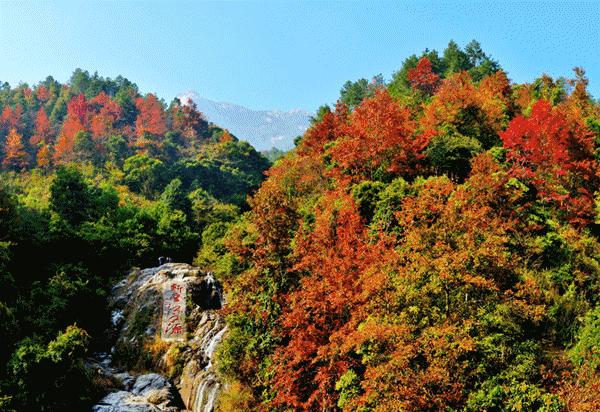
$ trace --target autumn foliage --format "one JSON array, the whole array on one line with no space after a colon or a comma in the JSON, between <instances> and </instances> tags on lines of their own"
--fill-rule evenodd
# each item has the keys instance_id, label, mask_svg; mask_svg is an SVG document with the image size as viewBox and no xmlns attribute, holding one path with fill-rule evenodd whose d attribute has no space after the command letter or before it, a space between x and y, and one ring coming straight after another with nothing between
<instances>
[{"instance_id":1,"label":"autumn foliage","mask_svg":"<svg viewBox=\"0 0 600 412\"><path fill-rule=\"evenodd\" d=\"M431 102L424 109L420 124L426 132L434 135L445 129L452 129L465 136L471 137L479 141L486 149L498 144L498 134L506 125L508 119L509 103L509 85L507 77L503 72L499 71L483 79L478 85L474 83L469 74L465 72L457 73L444 80L436 94L432 98Z\"/></svg>"},{"instance_id":2,"label":"autumn foliage","mask_svg":"<svg viewBox=\"0 0 600 412\"><path fill-rule=\"evenodd\" d=\"M453 42L441 57L434 50L409 58L390 83L348 82L334 108L322 107L296 147L271 166L261 187L251 194L240 216L230 217L231 205L208 206L215 200L195 184L198 175L220 176L231 167L220 158L221 149L234 146L235 139L226 129L207 134L210 127L194 105L183 105L177 99L167 106L153 94L141 95L136 90L75 92L68 87L24 88L0 113L3 169L19 170L36 165L45 171L65 162L105 163L116 180L121 174L134 191L189 206L192 197L195 205L181 215L194 215L198 225L215 216L203 239L196 261L215 271L228 293L225 309L229 328L215 363L222 377L232 383L223 406L232 410L315 411L411 411L598 410L600 367L597 355L600 329L600 107L587 91L584 70L575 69L575 79L554 79L545 75L529 84L516 84L474 42L463 51ZM210 164L196 157L207 139L215 139ZM166 185L159 172L172 163L177 179ZM239 180L209 181L216 194ZM174 193L184 183L195 190L179 199ZM169 188L162 195L149 190L154 186ZM185 162L176 161L185 152Z\"/></svg>"},{"instance_id":3,"label":"autumn foliage","mask_svg":"<svg viewBox=\"0 0 600 412\"><path fill-rule=\"evenodd\" d=\"M321 112L296 149L269 171L268 178L251 200L252 211L226 241L239 269L227 282L232 291L228 318L232 329L220 353L220 366L252 399L244 404L246 409L384 411L463 410L587 410L597 404L598 370L592 352L597 349L597 316L600 270L600 243L598 239L600 110L586 92L580 70L574 91L557 91L557 82L542 80L542 86L513 84L499 68L475 81L469 71L435 72L430 59L423 57L406 74L410 86L402 96L393 96L383 85L351 109L341 103ZM562 96L551 103L542 96Z\"/></svg>"},{"instance_id":4,"label":"autumn foliage","mask_svg":"<svg viewBox=\"0 0 600 412\"><path fill-rule=\"evenodd\" d=\"M7 136L4 151L4 158L2 163L5 169L24 169L28 164L27 154L23 142L23 137L17 132L15 128L12 128Z\"/></svg>"},{"instance_id":5,"label":"autumn foliage","mask_svg":"<svg viewBox=\"0 0 600 412\"><path fill-rule=\"evenodd\" d=\"M95 113L91 116L90 125L90 129L95 139L99 140L110 135L115 133L116 130L115 125L122 115L122 112L120 106L106 94L102 92L91 100L91 104L95 109Z\"/></svg>"},{"instance_id":6,"label":"autumn foliage","mask_svg":"<svg viewBox=\"0 0 600 412\"><path fill-rule=\"evenodd\" d=\"M52 136L52 128L50 122L46 113L44 109L40 108L36 114L35 123L35 134L31 138L29 143L33 146L38 146L42 144L49 144Z\"/></svg>"},{"instance_id":7,"label":"autumn foliage","mask_svg":"<svg viewBox=\"0 0 600 412\"><path fill-rule=\"evenodd\" d=\"M408 80L413 88L430 95L436 91L440 81L440 76L433 72L431 62L427 57L423 57L418 62L416 67L408 72Z\"/></svg>"},{"instance_id":8,"label":"autumn foliage","mask_svg":"<svg viewBox=\"0 0 600 412\"><path fill-rule=\"evenodd\" d=\"M61 84L50 76L32 88L22 82L13 88L4 81L0 86L0 411L69 410L90 410L118 381L90 370L88 364L89 348L112 344L103 332L109 324L108 296L115 280L133 265L151 267L159 256L166 255L179 262L192 261L200 248L208 250L207 257L218 256L224 248L222 238L226 231L248 206L247 196L258 188L271 162L248 143L239 141L232 133L208 122L191 101L185 105L175 98L167 105L153 95L142 96L134 83L120 76L113 80L77 69L67 84ZM127 369L149 367L148 351L141 344L133 350L114 350L114 360ZM169 354L166 375L182 374L182 350ZM305 186L313 187L311 176L321 177L320 169L308 163L298 180L311 180ZM151 351L158 373L159 352ZM210 261L206 266L199 255L197 266L208 269ZM194 297L195 305L207 299Z\"/></svg>"},{"instance_id":9,"label":"autumn foliage","mask_svg":"<svg viewBox=\"0 0 600 412\"><path fill-rule=\"evenodd\" d=\"M508 151L507 157L511 164L511 172L517 177L534 185L543 199L555 203L568 214L569 220L582 224L589 223L592 219L594 190L598 189L600 181L600 164L594 156L594 133L579 119L569 119L561 107L553 108L545 99L534 103L530 117L518 116L511 121L508 129L500 134L504 144Z\"/></svg>"},{"instance_id":10,"label":"autumn foliage","mask_svg":"<svg viewBox=\"0 0 600 412\"><path fill-rule=\"evenodd\" d=\"M23 113L23 108L19 103L14 108L14 109L9 106L5 106L2 111L0 115L0 124L4 130L8 131L12 129L21 130L23 127L22 119Z\"/></svg>"},{"instance_id":11,"label":"autumn foliage","mask_svg":"<svg viewBox=\"0 0 600 412\"><path fill-rule=\"evenodd\" d=\"M137 86L121 78L121 83L97 77L93 79L87 74L77 71L83 78L79 80L80 84L88 84L90 89L82 92L77 85L61 84L50 78L33 88L23 85L13 89L9 88L0 93L0 144L9 147L8 137L13 129L22 137L22 143L27 161L22 161L21 148L11 136L9 159L4 160L5 155L0 160L7 168L38 167L49 170L70 162L90 162L99 167L106 161L142 153L157 157L191 156L201 150L203 145L213 139L213 134L218 128L207 121L192 101L184 105L176 98L168 107L153 94L141 95L137 92ZM165 142L168 138L170 143L165 149ZM231 141L238 141L232 135ZM104 86L97 86L104 81Z\"/></svg>"},{"instance_id":12,"label":"autumn foliage","mask_svg":"<svg viewBox=\"0 0 600 412\"><path fill-rule=\"evenodd\" d=\"M136 133L139 139L146 133L157 135L161 135L165 133L166 129L164 111L158 99L152 93L143 98L141 97L136 100L136 106L139 112L139 114L136 120Z\"/></svg>"},{"instance_id":13,"label":"autumn foliage","mask_svg":"<svg viewBox=\"0 0 600 412\"><path fill-rule=\"evenodd\" d=\"M386 90L381 89L375 92L374 96L367 99L349 116L347 126L342 129L340 137L330 151L335 162L352 175L366 177L381 168L387 172L409 174L414 173L423 150L428 142L427 137L416 133L416 124L410 119L410 110L396 103Z\"/></svg>"}]
</instances>

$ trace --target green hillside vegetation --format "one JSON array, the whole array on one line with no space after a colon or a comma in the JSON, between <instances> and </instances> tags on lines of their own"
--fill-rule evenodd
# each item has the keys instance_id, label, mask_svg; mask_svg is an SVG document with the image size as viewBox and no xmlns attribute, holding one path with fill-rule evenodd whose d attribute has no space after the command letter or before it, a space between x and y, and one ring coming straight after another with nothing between
<instances>
[{"instance_id":1,"label":"green hillside vegetation","mask_svg":"<svg viewBox=\"0 0 600 412\"><path fill-rule=\"evenodd\" d=\"M103 382L83 367L85 357L105 344L103 331L110 326L105 300L111 287L132 266L156 266L158 256L168 256L178 261L192 261L205 239L212 239L216 224L232 220L247 208L246 196L259 186L269 163L247 143L241 142L224 130L207 122L193 107L183 106L176 100L167 107L156 99L152 112L163 124L144 124L140 120L152 95L140 96L135 85L119 76L115 81L77 70L66 85L59 84L50 78L32 88L24 84L11 88L5 84L0 95L3 116L0 125L3 170L0 174L0 321L2 339L0 346L0 410L84 410L100 397ZM18 144L10 146L8 136L19 135ZM69 147L69 132L74 139Z\"/></svg>"},{"instance_id":2,"label":"green hillside vegetation","mask_svg":"<svg viewBox=\"0 0 600 412\"><path fill-rule=\"evenodd\" d=\"M344 83L337 104L319 107L311 125L290 153L266 152L273 163L227 131L207 122L195 108L175 100L167 105L152 94L141 95L135 85L121 76L113 80L77 70L65 86L50 78L36 85L1 86L0 93L0 329L0 410L81 410L98 400L105 384L83 367L87 355L105 344L104 330L111 324L105 303L112 284L132 266L156 266L158 255L189 262L214 273L226 293L227 334L217 349L215 364L223 384L218 403L219 411L598 411L600 402L600 103L588 94L585 70L576 67L572 78L541 77L522 84L512 82L499 64L474 40L462 48L452 41L442 53L430 49L407 58L389 81L380 76Z\"/></svg>"}]
</instances>

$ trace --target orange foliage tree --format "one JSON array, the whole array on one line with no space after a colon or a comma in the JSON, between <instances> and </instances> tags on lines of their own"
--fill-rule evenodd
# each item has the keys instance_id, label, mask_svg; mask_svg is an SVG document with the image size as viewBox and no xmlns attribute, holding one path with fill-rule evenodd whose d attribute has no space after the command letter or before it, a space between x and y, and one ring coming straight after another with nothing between
<instances>
[{"instance_id":1,"label":"orange foliage tree","mask_svg":"<svg viewBox=\"0 0 600 412\"><path fill-rule=\"evenodd\" d=\"M197 105L193 102L189 102L189 104L182 105L180 104L176 104L171 107L169 111L170 127L171 130L179 132L185 140L185 143L189 146L195 146L205 135L208 128L208 123L203 114L197 110Z\"/></svg>"},{"instance_id":2,"label":"orange foliage tree","mask_svg":"<svg viewBox=\"0 0 600 412\"><path fill-rule=\"evenodd\" d=\"M333 409L336 403L335 383L343 372L353 365L352 359L337 356L336 351L328 349L333 333L342 334L348 331L346 327L360 291L360 275L374 260L377 251L375 247L366 243L366 231L352 199L347 195L337 192L331 192L325 195L317 207L314 232L306 235L300 233L297 239L295 253L300 258L293 270L308 274L302 278L300 288L287 297L288 304L283 315L284 341L289 342L275 353L275 374L274 383L277 394L274 404L291 406L296 409L310 410Z\"/></svg>"},{"instance_id":3,"label":"orange foliage tree","mask_svg":"<svg viewBox=\"0 0 600 412\"><path fill-rule=\"evenodd\" d=\"M135 145L143 151L156 150L160 148L162 144L160 140L166 131L166 123L165 114L161 102L152 94L148 94L145 98L139 97L136 101L136 106L138 110L138 115L135 123L137 139Z\"/></svg>"},{"instance_id":4,"label":"orange foliage tree","mask_svg":"<svg viewBox=\"0 0 600 412\"><path fill-rule=\"evenodd\" d=\"M107 137L116 130L114 128L115 124L122 115L120 106L107 95L103 91L90 101L91 106L95 108L95 112L91 117L91 123L90 128L93 138L97 141Z\"/></svg>"},{"instance_id":5,"label":"orange foliage tree","mask_svg":"<svg viewBox=\"0 0 600 412\"><path fill-rule=\"evenodd\" d=\"M420 123L422 128L427 132L434 135L440 132L440 130L449 128L465 136L476 138L487 149L499 143L498 133L506 124L508 120L509 99L510 87L504 72L500 71L485 78L479 86L475 85L467 72L457 73L444 80L430 103L426 106Z\"/></svg>"},{"instance_id":6,"label":"orange foliage tree","mask_svg":"<svg viewBox=\"0 0 600 412\"><path fill-rule=\"evenodd\" d=\"M228 130L224 130L224 131L220 138L220 142L222 143L231 142L233 141L233 137L229 132Z\"/></svg>"},{"instance_id":7,"label":"orange foliage tree","mask_svg":"<svg viewBox=\"0 0 600 412\"><path fill-rule=\"evenodd\" d=\"M14 110L9 106L5 106L0 116L0 126L9 132L13 128L20 132L23 128L22 118L23 114L23 107L19 104L17 104Z\"/></svg>"},{"instance_id":8,"label":"orange foliage tree","mask_svg":"<svg viewBox=\"0 0 600 412\"><path fill-rule=\"evenodd\" d=\"M256 350L255 355L238 361L231 367L246 384L250 384L259 371L261 359L267 359L278 339L272 326L277 320L282 306L286 304L285 293L294 288L296 277L287 271L296 259L292 254L294 233L302 223L302 208L305 202L314 202L328 185L329 180L325 177L323 164L318 157L302 157L284 158L267 172L269 178L250 200L254 212L251 219L243 230L236 230L228 241L228 246L239 258L240 268L244 268L244 262L252 262L252 266L247 268L235 278L235 283L230 287L238 291L256 291L252 294L238 293L225 310L234 316L229 322L236 323L237 313L244 313L248 318L251 328L248 334L228 336L225 343L248 348L255 341L263 342Z\"/></svg>"},{"instance_id":9,"label":"orange foliage tree","mask_svg":"<svg viewBox=\"0 0 600 412\"><path fill-rule=\"evenodd\" d=\"M47 169L51 166L52 162L52 155L48 144L42 144L40 148L37 153L36 159L36 163L39 168L43 169Z\"/></svg>"},{"instance_id":10,"label":"orange foliage tree","mask_svg":"<svg viewBox=\"0 0 600 412\"><path fill-rule=\"evenodd\" d=\"M36 114L35 125L35 131L34 135L30 139L30 143L33 147L37 147L42 144L49 144L51 139L52 129L50 122L46 113L44 109L40 108Z\"/></svg>"},{"instance_id":11,"label":"orange foliage tree","mask_svg":"<svg viewBox=\"0 0 600 412\"><path fill-rule=\"evenodd\" d=\"M12 128L7 136L4 149L3 167L7 169L15 169L20 170L25 168L28 164L27 152L25 150L22 137L15 128Z\"/></svg>"},{"instance_id":12,"label":"orange foliage tree","mask_svg":"<svg viewBox=\"0 0 600 412\"><path fill-rule=\"evenodd\" d=\"M412 175L418 168L418 162L423 156L422 152L429 140L425 135L415 133L416 125L412 119L409 110L395 101L385 89L378 89L372 97L366 99L349 115L347 124L343 130L344 135L336 141L335 145L330 149L333 159L342 169L357 179L363 177L369 177L374 173L380 171L406 175Z\"/></svg>"},{"instance_id":13,"label":"orange foliage tree","mask_svg":"<svg viewBox=\"0 0 600 412\"><path fill-rule=\"evenodd\" d=\"M58 163L70 161L74 160L74 154L75 136L82 131L86 131L89 127L89 103L82 93L70 99L67 109L67 116L60 134L56 142L54 149L54 161Z\"/></svg>"},{"instance_id":14,"label":"orange foliage tree","mask_svg":"<svg viewBox=\"0 0 600 412\"><path fill-rule=\"evenodd\" d=\"M324 146L328 143L336 140L343 135L349 112L348 107L338 101L334 112L329 111L325 112L321 120L313 124L307 131L303 137L301 145L299 149L302 155L306 155L315 152L320 153L324 150Z\"/></svg>"},{"instance_id":15,"label":"orange foliage tree","mask_svg":"<svg viewBox=\"0 0 600 412\"><path fill-rule=\"evenodd\" d=\"M49 100L51 96L50 91L43 85L41 85L36 89L35 94L37 101L43 104Z\"/></svg>"}]
</instances>

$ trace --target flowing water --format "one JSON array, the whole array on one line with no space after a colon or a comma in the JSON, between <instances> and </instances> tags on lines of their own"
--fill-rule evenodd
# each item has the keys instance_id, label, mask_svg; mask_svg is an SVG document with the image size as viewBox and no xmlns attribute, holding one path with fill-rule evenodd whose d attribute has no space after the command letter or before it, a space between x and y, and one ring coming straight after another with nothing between
<instances>
[{"instance_id":1,"label":"flowing water","mask_svg":"<svg viewBox=\"0 0 600 412\"><path fill-rule=\"evenodd\" d=\"M204 358L207 362L205 369L201 376L196 382L197 386L193 408L193 412L213 412L218 393L221 385L213 368L213 358L216 347L223 337L227 330L227 326L220 316L214 323L213 327L202 337L196 337L201 339L201 348ZM217 292L222 306L224 302L221 291L211 272L206 275L206 283Z\"/></svg>"}]
</instances>

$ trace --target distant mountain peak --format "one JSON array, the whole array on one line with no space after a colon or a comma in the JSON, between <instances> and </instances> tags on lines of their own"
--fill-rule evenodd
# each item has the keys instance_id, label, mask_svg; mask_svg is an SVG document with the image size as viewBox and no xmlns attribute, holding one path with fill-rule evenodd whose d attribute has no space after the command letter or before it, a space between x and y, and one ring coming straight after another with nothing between
<instances>
[{"instance_id":1,"label":"distant mountain peak","mask_svg":"<svg viewBox=\"0 0 600 412\"><path fill-rule=\"evenodd\" d=\"M226 128L241 140L246 140L258 150L268 150L274 147L283 150L290 150L293 146L294 138L303 134L310 125L311 114L301 109L292 109L288 111L276 110L254 110L234 103L213 101L202 97L197 93L190 90L179 94L178 97L184 105L193 101L208 120L222 127Z\"/></svg>"}]
</instances>

